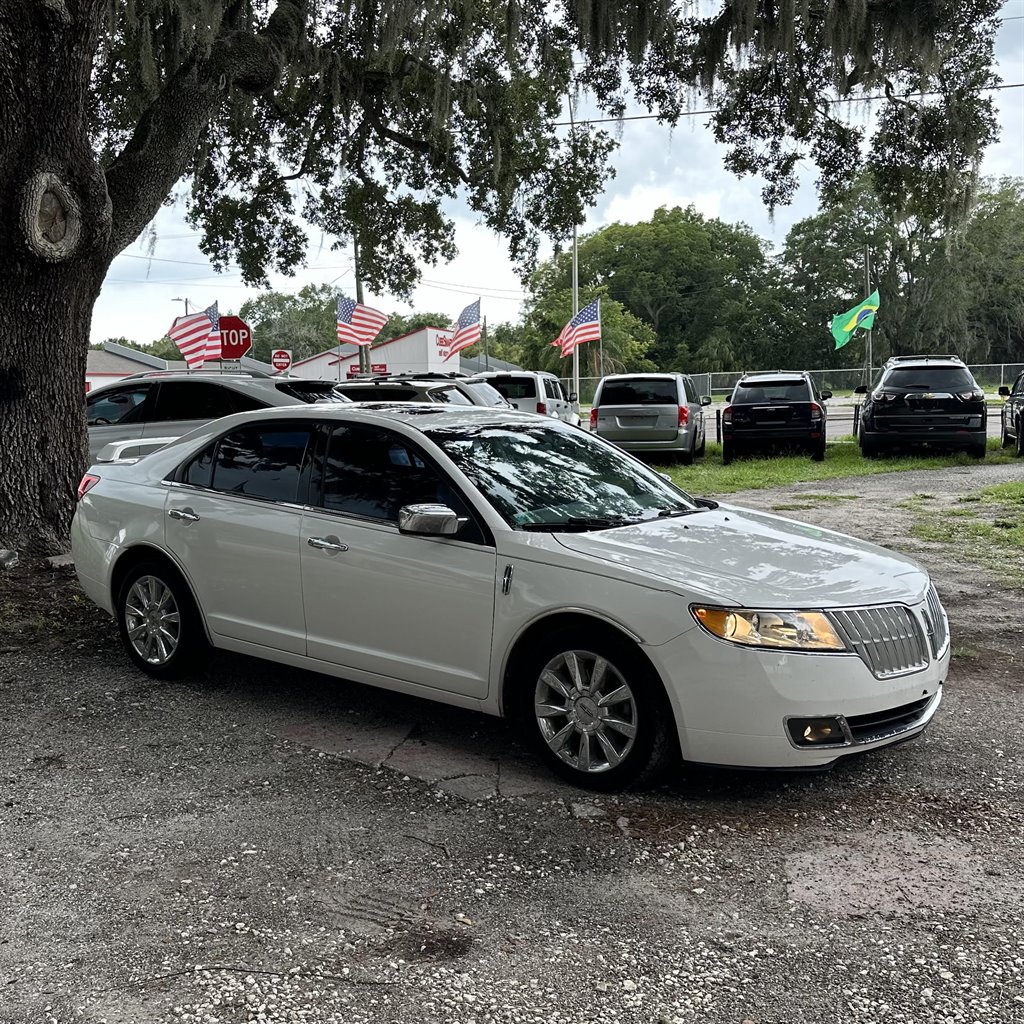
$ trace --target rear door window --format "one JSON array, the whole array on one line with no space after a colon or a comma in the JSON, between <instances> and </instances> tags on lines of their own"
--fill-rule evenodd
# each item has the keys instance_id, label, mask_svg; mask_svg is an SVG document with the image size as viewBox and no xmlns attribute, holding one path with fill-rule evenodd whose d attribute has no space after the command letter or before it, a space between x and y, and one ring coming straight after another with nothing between
<instances>
[{"instance_id":1,"label":"rear door window","mask_svg":"<svg viewBox=\"0 0 1024 1024\"><path fill-rule=\"evenodd\" d=\"M462 381L462 387L470 389L480 404L507 409L508 403L504 396L487 381L479 380Z\"/></svg>"},{"instance_id":2,"label":"rear door window","mask_svg":"<svg viewBox=\"0 0 1024 1024\"><path fill-rule=\"evenodd\" d=\"M294 503L299 500L298 490L303 461L311 435L310 428L300 425L250 425L225 435L217 442L212 459L210 485L214 490L274 501ZM205 477L205 466L209 459L208 450L197 457L186 469L184 478L187 482L200 484Z\"/></svg>"},{"instance_id":3,"label":"rear door window","mask_svg":"<svg viewBox=\"0 0 1024 1024\"><path fill-rule=\"evenodd\" d=\"M562 400L558 381L545 378L544 383L545 392L548 399L558 401Z\"/></svg>"},{"instance_id":4,"label":"rear door window","mask_svg":"<svg viewBox=\"0 0 1024 1024\"><path fill-rule=\"evenodd\" d=\"M429 400L437 403L446 404L472 406L473 401L452 385L448 387L438 388L431 389L428 393Z\"/></svg>"},{"instance_id":5,"label":"rear door window","mask_svg":"<svg viewBox=\"0 0 1024 1024\"><path fill-rule=\"evenodd\" d=\"M699 397L695 385L689 377L683 379L684 391L687 401L691 403L699 403Z\"/></svg>"},{"instance_id":6,"label":"rear door window","mask_svg":"<svg viewBox=\"0 0 1024 1024\"><path fill-rule=\"evenodd\" d=\"M207 421L217 419L234 413L266 408L268 403L260 401L233 389L206 381L171 381L160 382L155 411L149 420L157 422L198 420Z\"/></svg>"},{"instance_id":7,"label":"rear door window","mask_svg":"<svg viewBox=\"0 0 1024 1024\"><path fill-rule=\"evenodd\" d=\"M678 394L675 380L639 380L606 382L601 391L600 405L678 405Z\"/></svg>"},{"instance_id":8,"label":"rear door window","mask_svg":"<svg viewBox=\"0 0 1024 1024\"><path fill-rule=\"evenodd\" d=\"M87 399L87 422L89 426L97 425L139 423L151 419L153 383L133 385L96 393Z\"/></svg>"}]
</instances>

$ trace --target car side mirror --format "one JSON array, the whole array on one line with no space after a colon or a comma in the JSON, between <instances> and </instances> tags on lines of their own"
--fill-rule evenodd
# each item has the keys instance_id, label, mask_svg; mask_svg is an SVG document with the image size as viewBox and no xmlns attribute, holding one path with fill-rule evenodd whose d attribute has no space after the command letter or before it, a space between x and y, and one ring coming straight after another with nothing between
<instances>
[{"instance_id":1,"label":"car side mirror","mask_svg":"<svg viewBox=\"0 0 1024 1024\"><path fill-rule=\"evenodd\" d=\"M854 394L867 394L868 388L864 385L859 385L854 388Z\"/></svg>"},{"instance_id":2,"label":"car side mirror","mask_svg":"<svg viewBox=\"0 0 1024 1024\"><path fill-rule=\"evenodd\" d=\"M820 392L820 396L822 400L827 400L833 397L833 393L829 390L824 390Z\"/></svg>"},{"instance_id":3,"label":"car side mirror","mask_svg":"<svg viewBox=\"0 0 1024 1024\"><path fill-rule=\"evenodd\" d=\"M700 399L701 406L710 406L712 403L712 398L709 396L702 396Z\"/></svg>"},{"instance_id":4,"label":"car side mirror","mask_svg":"<svg viewBox=\"0 0 1024 1024\"><path fill-rule=\"evenodd\" d=\"M429 503L404 506L399 510L399 531L404 534L428 536L455 536L459 531L464 521L459 518L455 511L445 505Z\"/></svg>"},{"instance_id":5,"label":"car side mirror","mask_svg":"<svg viewBox=\"0 0 1024 1024\"><path fill-rule=\"evenodd\" d=\"M578 401L578 392L570 392L568 396L568 400L570 403L574 403Z\"/></svg>"},{"instance_id":6,"label":"car side mirror","mask_svg":"<svg viewBox=\"0 0 1024 1024\"><path fill-rule=\"evenodd\" d=\"M1011 393L1010 387L1006 386L1000 386L998 389L998 395L1004 397L1009 397Z\"/></svg>"}]
</instances>

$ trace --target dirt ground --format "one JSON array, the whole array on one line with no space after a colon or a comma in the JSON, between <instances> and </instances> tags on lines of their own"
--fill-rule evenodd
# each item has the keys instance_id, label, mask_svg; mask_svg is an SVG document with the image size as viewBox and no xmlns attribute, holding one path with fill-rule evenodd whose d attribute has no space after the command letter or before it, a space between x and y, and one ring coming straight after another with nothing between
<instances>
[{"instance_id":1,"label":"dirt ground","mask_svg":"<svg viewBox=\"0 0 1024 1024\"><path fill-rule=\"evenodd\" d=\"M973 564L963 551L913 537L916 495L947 503L989 484L1020 478L1020 468L981 466L798 486L728 498L905 549L930 568L950 614L955 655L941 711L923 739L848 762L824 776L689 770L655 791L597 799L553 781L535 766L504 722L245 659L217 655L202 676L181 684L157 684L128 667L109 621L80 599L66 571L0 574L0 1023L245 1022L480 1024L491 1022L667 1024L832 1024L836 1022L1024 1022L1024 756L1019 738L1024 680L1024 593L993 565Z\"/></svg>"}]
</instances>

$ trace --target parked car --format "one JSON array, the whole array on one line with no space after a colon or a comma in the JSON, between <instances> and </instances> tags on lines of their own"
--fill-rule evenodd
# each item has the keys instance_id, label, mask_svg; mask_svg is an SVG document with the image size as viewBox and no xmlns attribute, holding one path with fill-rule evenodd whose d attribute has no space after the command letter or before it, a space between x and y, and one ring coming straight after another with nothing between
<instances>
[{"instance_id":1,"label":"parked car","mask_svg":"<svg viewBox=\"0 0 1024 1024\"><path fill-rule=\"evenodd\" d=\"M809 452L814 461L822 461L826 455L827 432L827 411L825 402L833 396L830 390L819 391L811 375L804 371L780 371L773 373L746 374L737 382L721 417L723 463L728 464L739 453L774 446L796 447Z\"/></svg>"},{"instance_id":2,"label":"parked car","mask_svg":"<svg viewBox=\"0 0 1024 1024\"><path fill-rule=\"evenodd\" d=\"M688 464L705 450L705 420L703 407L711 403L710 397L701 397L691 377L678 373L610 374L599 382L590 413L590 429L598 435L631 452L670 455Z\"/></svg>"},{"instance_id":3,"label":"parked car","mask_svg":"<svg viewBox=\"0 0 1024 1024\"><path fill-rule=\"evenodd\" d=\"M1013 444L1017 455L1024 456L1024 372L1022 372L1011 387L1001 386L997 393L1006 399L1001 411L1001 445L1005 448Z\"/></svg>"},{"instance_id":4,"label":"parked car","mask_svg":"<svg viewBox=\"0 0 1024 1024\"><path fill-rule=\"evenodd\" d=\"M861 410L858 434L861 452L868 457L899 447L924 443L945 448L963 449L978 458L985 457L987 442L987 409L984 390L977 384L967 366L956 356L900 356L889 360L883 368L881 377L871 392L863 385L854 389L857 394L867 394Z\"/></svg>"},{"instance_id":5,"label":"parked car","mask_svg":"<svg viewBox=\"0 0 1024 1024\"><path fill-rule=\"evenodd\" d=\"M551 373L543 371L482 371L475 376L486 380L502 394L514 408L524 412L531 412L556 418L573 426L581 426L581 421L576 404L579 397L574 393L567 393L559 378Z\"/></svg>"},{"instance_id":6,"label":"parked car","mask_svg":"<svg viewBox=\"0 0 1024 1024\"><path fill-rule=\"evenodd\" d=\"M381 376L370 379L357 379L336 384L336 391L354 402L382 401L397 402L428 402L447 405L473 405L510 409L510 403L487 381L481 378L445 374L425 373L420 375L410 374Z\"/></svg>"},{"instance_id":7,"label":"parked car","mask_svg":"<svg viewBox=\"0 0 1024 1024\"><path fill-rule=\"evenodd\" d=\"M136 375L92 391L86 397L90 460L94 461L101 448L110 443L150 437L180 436L210 421L233 413L279 406L299 406L311 403L347 403L349 399L336 395L333 382L248 373L156 372Z\"/></svg>"},{"instance_id":8,"label":"parked car","mask_svg":"<svg viewBox=\"0 0 1024 1024\"><path fill-rule=\"evenodd\" d=\"M812 769L920 734L936 712L950 657L946 617L925 570L901 554L815 527L690 496L605 440L552 419L514 412L394 405L297 406L235 415L206 426L131 464L96 465L83 477L72 529L74 564L87 595L116 617L127 654L140 669L157 678L175 677L202 663L209 645L488 713L522 717L537 749L553 768L580 785L610 789L651 779L675 760L765 768Z\"/></svg>"}]
</instances>

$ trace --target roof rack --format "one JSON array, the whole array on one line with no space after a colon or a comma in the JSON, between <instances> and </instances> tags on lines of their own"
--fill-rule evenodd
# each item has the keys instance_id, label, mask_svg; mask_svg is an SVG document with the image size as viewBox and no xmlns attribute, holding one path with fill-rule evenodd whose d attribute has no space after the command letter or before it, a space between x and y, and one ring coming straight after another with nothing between
<instances>
[{"instance_id":1,"label":"roof rack","mask_svg":"<svg viewBox=\"0 0 1024 1024\"><path fill-rule=\"evenodd\" d=\"M266 379L276 376L260 370L221 370L199 369L164 369L138 372L127 376L123 379L133 379L163 377L173 375L203 376L216 377L244 377Z\"/></svg>"},{"instance_id":2,"label":"roof rack","mask_svg":"<svg viewBox=\"0 0 1024 1024\"><path fill-rule=\"evenodd\" d=\"M927 354L928 355L903 355L890 357L886 365L906 361L912 361L916 362L925 361L940 361L962 363L964 362L959 356L955 355Z\"/></svg>"}]
</instances>

